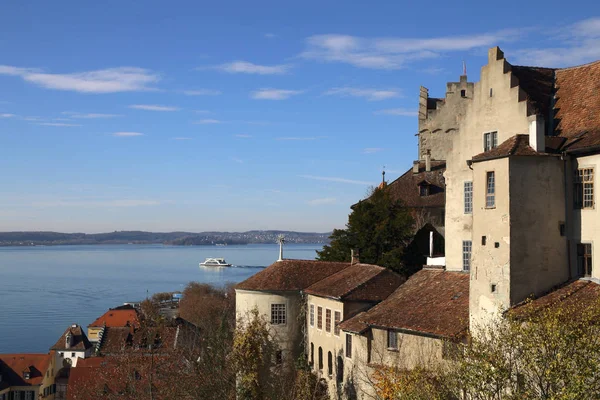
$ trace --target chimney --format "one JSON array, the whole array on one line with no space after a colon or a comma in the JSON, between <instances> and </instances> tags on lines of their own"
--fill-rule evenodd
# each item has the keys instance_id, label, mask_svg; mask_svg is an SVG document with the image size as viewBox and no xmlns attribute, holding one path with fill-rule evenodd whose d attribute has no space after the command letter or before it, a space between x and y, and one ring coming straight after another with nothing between
<instances>
[{"instance_id":1,"label":"chimney","mask_svg":"<svg viewBox=\"0 0 600 400\"><path fill-rule=\"evenodd\" d=\"M532 115L528 117L529 123L529 144L535 151L540 152L545 152L545 121L542 115Z\"/></svg>"},{"instance_id":2,"label":"chimney","mask_svg":"<svg viewBox=\"0 0 600 400\"><path fill-rule=\"evenodd\" d=\"M413 172L414 174L418 174L419 172L419 163L420 165L419 161L413 161Z\"/></svg>"},{"instance_id":3,"label":"chimney","mask_svg":"<svg viewBox=\"0 0 600 400\"><path fill-rule=\"evenodd\" d=\"M425 162L426 168L425 166L426 172L430 172L431 170L431 155L430 150L427 150L426 154L425 155Z\"/></svg>"},{"instance_id":4,"label":"chimney","mask_svg":"<svg viewBox=\"0 0 600 400\"><path fill-rule=\"evenodd\" d=\"M351 249L351 265L357 264L360 263L359 256L359 251L354 249Z\"/></svg>"},{"instance_id":5,"label":"chimney","mask_svg":"<svg viewBox=\"0 0 600 400\"><path fill-rule=\"evenodd\" d=\"M73 337L70 331L69 331L66 336L65 339L65 348L68 349L71 347L72 343L72 339Z\"/></svg>"}]
</instances>

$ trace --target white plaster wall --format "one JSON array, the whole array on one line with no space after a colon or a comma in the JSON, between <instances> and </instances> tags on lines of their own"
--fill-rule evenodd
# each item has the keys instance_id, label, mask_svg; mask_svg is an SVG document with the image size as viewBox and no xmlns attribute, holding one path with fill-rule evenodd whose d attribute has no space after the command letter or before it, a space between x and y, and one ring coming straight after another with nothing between
<instances>
[{"instance_id":1,"label":"white plaster wall","mask_svg":"<svg viewBox=\"0 0 600 400\"><path fill-rule=\"evenodd\" d=\"M384 329L378 329L372 328L371 362L375 364L398 367L398 368L411 370L417 367L436 367L442 360L442 341L439 339L428 337L397 332L398 338L398 350L391 350L387 348L388 331Z\"/></svg>"},{"instance_id":2,"label":"white plaster wall","mask_svg":"<svg viewBox=\"0 0 600 400\"><path fill-rule=\"evenodd\" d=\"M91 350L85 351L60 350L55 352L55 365L57 370L63 367L63 360L70 360L72 367L76 367L78 359L83 358L87 358L91 356ZM76 354L73 356L72 354Z\"/></svg>"}]
</instances>

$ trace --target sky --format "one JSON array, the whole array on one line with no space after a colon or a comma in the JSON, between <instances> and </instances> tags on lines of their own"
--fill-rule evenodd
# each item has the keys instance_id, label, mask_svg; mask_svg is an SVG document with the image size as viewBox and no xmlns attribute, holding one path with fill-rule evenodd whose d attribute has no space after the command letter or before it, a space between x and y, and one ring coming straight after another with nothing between
<instances>
[{"instance_id":1,"label":"sky","mask_svg":"<svg viewBox=\"0 0 600 400\"><path fill-rule=\"evenodd\" d=\"M64 232L103 232L119 230L184 231L272 229L327 232L345 226L350 205L364 197L370 186L379 184L384 165L389 182L408 170L417 155L417 112L419 85L429 88L431 97L444 97L445 82L458 80L464 60L470 81L477 81L489 47L500 46L510 63L551 67L572 66L600 59L600 6L592 1L537 1L519 2L518 10L504 2L304 1L300 2L262 1L67 1L1 2L0 14L0 231L49 230Z\"/></svg>"}]
</instances>

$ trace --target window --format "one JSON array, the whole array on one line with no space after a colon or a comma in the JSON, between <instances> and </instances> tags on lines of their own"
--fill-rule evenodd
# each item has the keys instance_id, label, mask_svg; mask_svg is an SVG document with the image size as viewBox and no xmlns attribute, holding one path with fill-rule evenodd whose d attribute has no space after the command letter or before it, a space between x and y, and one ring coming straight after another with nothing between
<instances>
[{"instance_id":1,"label":"window","mask_svg":"<svg viewBox=\"0 0 600 400\"><path fill-rule=\"evenodd\" d=\"M337 377L336 377L338 382L342 382L344 373L343 359L342 357L338 355L336 359L337 363Z\"/></svg>"},{"instance_id":2,"label":"window","mask_svg":"<svg viewBox=\"0 0 600 400\"><path fill-rule=\"evenodd\" d=\"M323 368L323 352L322 347L319 347L318 352L318 366L319 370L322 370Z\"/></svg>"},{"instance_id":3,"label":"window","mask_svg":"<svg viewBox=\"0 0 600 400\"><path fill-rule=\"evenodd\" d=\"M347 358L352 358L352 337L350 334L346 334L346 349L345 354Z\"/></svg>"},{"instance_id":4,"label":"window","mask_svg":"<svg viewBox=\"0 0 600 400\"><path fill-rule=\"evenodd\" d=\"M466 214L470 214L472 213L473 201L473 185L472 181L467 181L465 182L464 183L464 213Z\"/></svg>"},{"instance_id":5,"label":"window","mask_svg":"<svg viewBox=\"0 0 600 400\"><path fill-rule=\"evenodd\" d=\"M330 352L328 352L328 368L327 373L328 371L328 376L330 376L330 378L333 374L333 364L332 353Z\"/></svg>"},{"instance_id":6,"label":"window","mask_svg":"<svg viewBox=\"0 0 600 400\"><path fill-rule=\"evenodd\" d=\"M281 325L286 324L286 305L284 304L271 304L271 324L276 325Z\"/></svg>"},{"instance_id":7,"label":"window","mask_svg":"<svg viewBox=\"0 0 600 400\"><path fill-rule=\"evenodd\" d=\"M494 208L495 206L495 173L494 171L490 171L486 173L486 208Z\"/></svg>"},{"instance_id":8,"label":"window","mask_svg":"<svg viewBox=\"0 0 600 400\"><path fill-rule=\"evenodd\" d=\"M482 246L486 246L487 240L486 236L482 236L482 238L481 242Z\"/></svg>"},{"instance_id":9,"label":"window","mask_svg":"<svg viewBox=\"0 0 600 400\"><path fill-rule=\"evenodd\" d=\"M314 367L314 343L311 342L310 345L310 362Z\"/></svg>"},{"instance_id":10,"label":"window","mask_svg":"<svg viewBox=\"0 0 600 400\"><path fill-rule=\"evenodd\" d=\"M592 245L588 243L586 244L577 244L577 261L578 271L580 276L589 277L592 275Z\"/></svg>"},{"instance_id":11,"label":"window","mask_svg":"<svg viewBox=\"0 0 600 400\"><path fill-rule=\"evenodd\" d=\"M387 345L388 349L392 350L396 350L398 349L397 332L388 329L387 334Z\"/></svg>"},{"instance_id":12,"label":"window","mask_svg":"<svg viewBox=\"0 0 600 400\"><path fill-rule=\"evenodd\" d=\"M593 189L594 172L594 168L584 168L576 170L574 186L574 202L575 208L582 209L594 208L594 187Z\"/></svg>"},{"instance_id":13,"label":"window","mask_svg":"<svg viewBox=\"0 0 600 400\"><path fill-rule=\"evenodd\" d=\"M496 131L492 132L484 133L483 137L484 141L484 151L487 151L497 147L497 132Z\"/></svg>"},{"instance_id":14,"label":"window","mask_svg":"<svg viewBox=\"0 0 600 400\"><path fill-rule=\"evenodd\" d=\"M330 309L326 309L326 315L325 320L326 332L331 332L331 311Z\"/></svg>"},{"instance_id":15,"label":"window","mask_svg":"<svg viewBox=\"0 0 600 400\"><path fill-rule=\"evenodd\" d=\"M320 305L317 309L317 327L318 329L322 329L322 308Z\"/></svg>"},{"instance_id":16,"label":"window","mask_svg":"<svg viewBox=\"0 0 600 400\"><path fill-rule=\"evenodd\" d=\"M315 318L314 311L314 306L312 303L310 306L309 318L309 322L311 327L314 327L314 316Z\"/></svg>"},{"instance_id":17,"label":"window","mask_svg":"<svg viewBox=\"0 0 600 400\"><path fill-rule=\"evenodd\" d=\"M75 357L76 355L76 353L72 352L71 355L71 357Z\"/></svg>"},{"instance_id":18,"label":"window","mask_svg":"<svg viewBox=\"0 0 600 400\"><path fill-rule=\"evenodd\" d=\"M425 197L423 196L428 196L430 193L430 189L429 185L426 184L422 184L419 186L420 190L420 196Z\"/></svg>"},{"instance_id":19,"label":"window","mask_svg":"<svg viewBox=\"0 0 600 400\"><path fill-rule=\"evenodd\" d=\"M339 311L335 311L334 314L334 333L337 337L338 336L340 335L340 331L339 324L341 321L341 312Z\"/></svg>"},{"instance_id":20,"label":"window","mask_svg":"<svg viewBox=\"0 0 600 400\"><path fill-rule=\"evenodd\" d=\"M461 95L461 97L466 97L466 89L465 91L464 89L460 91Z\"/></svg>"},{"instance_id":21,"label":"window","mask_svg":"<svg viewBox=\"0 0 600 400\"><path fill-rule=\"evenodd\" d=\"M470 271L471 259L472 246L472 242L470 241L463 241L462 247L463 249L463 271Z\"/></svg>"},{"instance_id":22,"label":"window","mask_svg":"<svg viewBox=\"0 0 600 400\"><path fill-rule=\"evenodd\" d=\"M497 285L493 283L493 284L490 285L490 289L491 293L496 293L497 289Z\"/></svg>"}]
</instances>

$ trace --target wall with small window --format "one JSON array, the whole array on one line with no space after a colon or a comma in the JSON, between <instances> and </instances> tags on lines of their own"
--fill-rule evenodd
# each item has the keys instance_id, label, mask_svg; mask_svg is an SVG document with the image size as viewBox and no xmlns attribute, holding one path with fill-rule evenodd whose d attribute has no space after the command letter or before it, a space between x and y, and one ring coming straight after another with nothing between
<instances>
[{"instance_id":1,"label":"wall with small window","mask_svg":"<svg viewBox=\"0 0 600 400\"><path fill-rule=\"evenodd\" d=\"M371 361L371 363L392 366L396 366L402 369L412 369L419 366L426 367L430 367L442 362L442 346L443 342L439 339L416 335L407 334L393 329L378 329L372 328Z\"/></svg>"}]
</instances>

